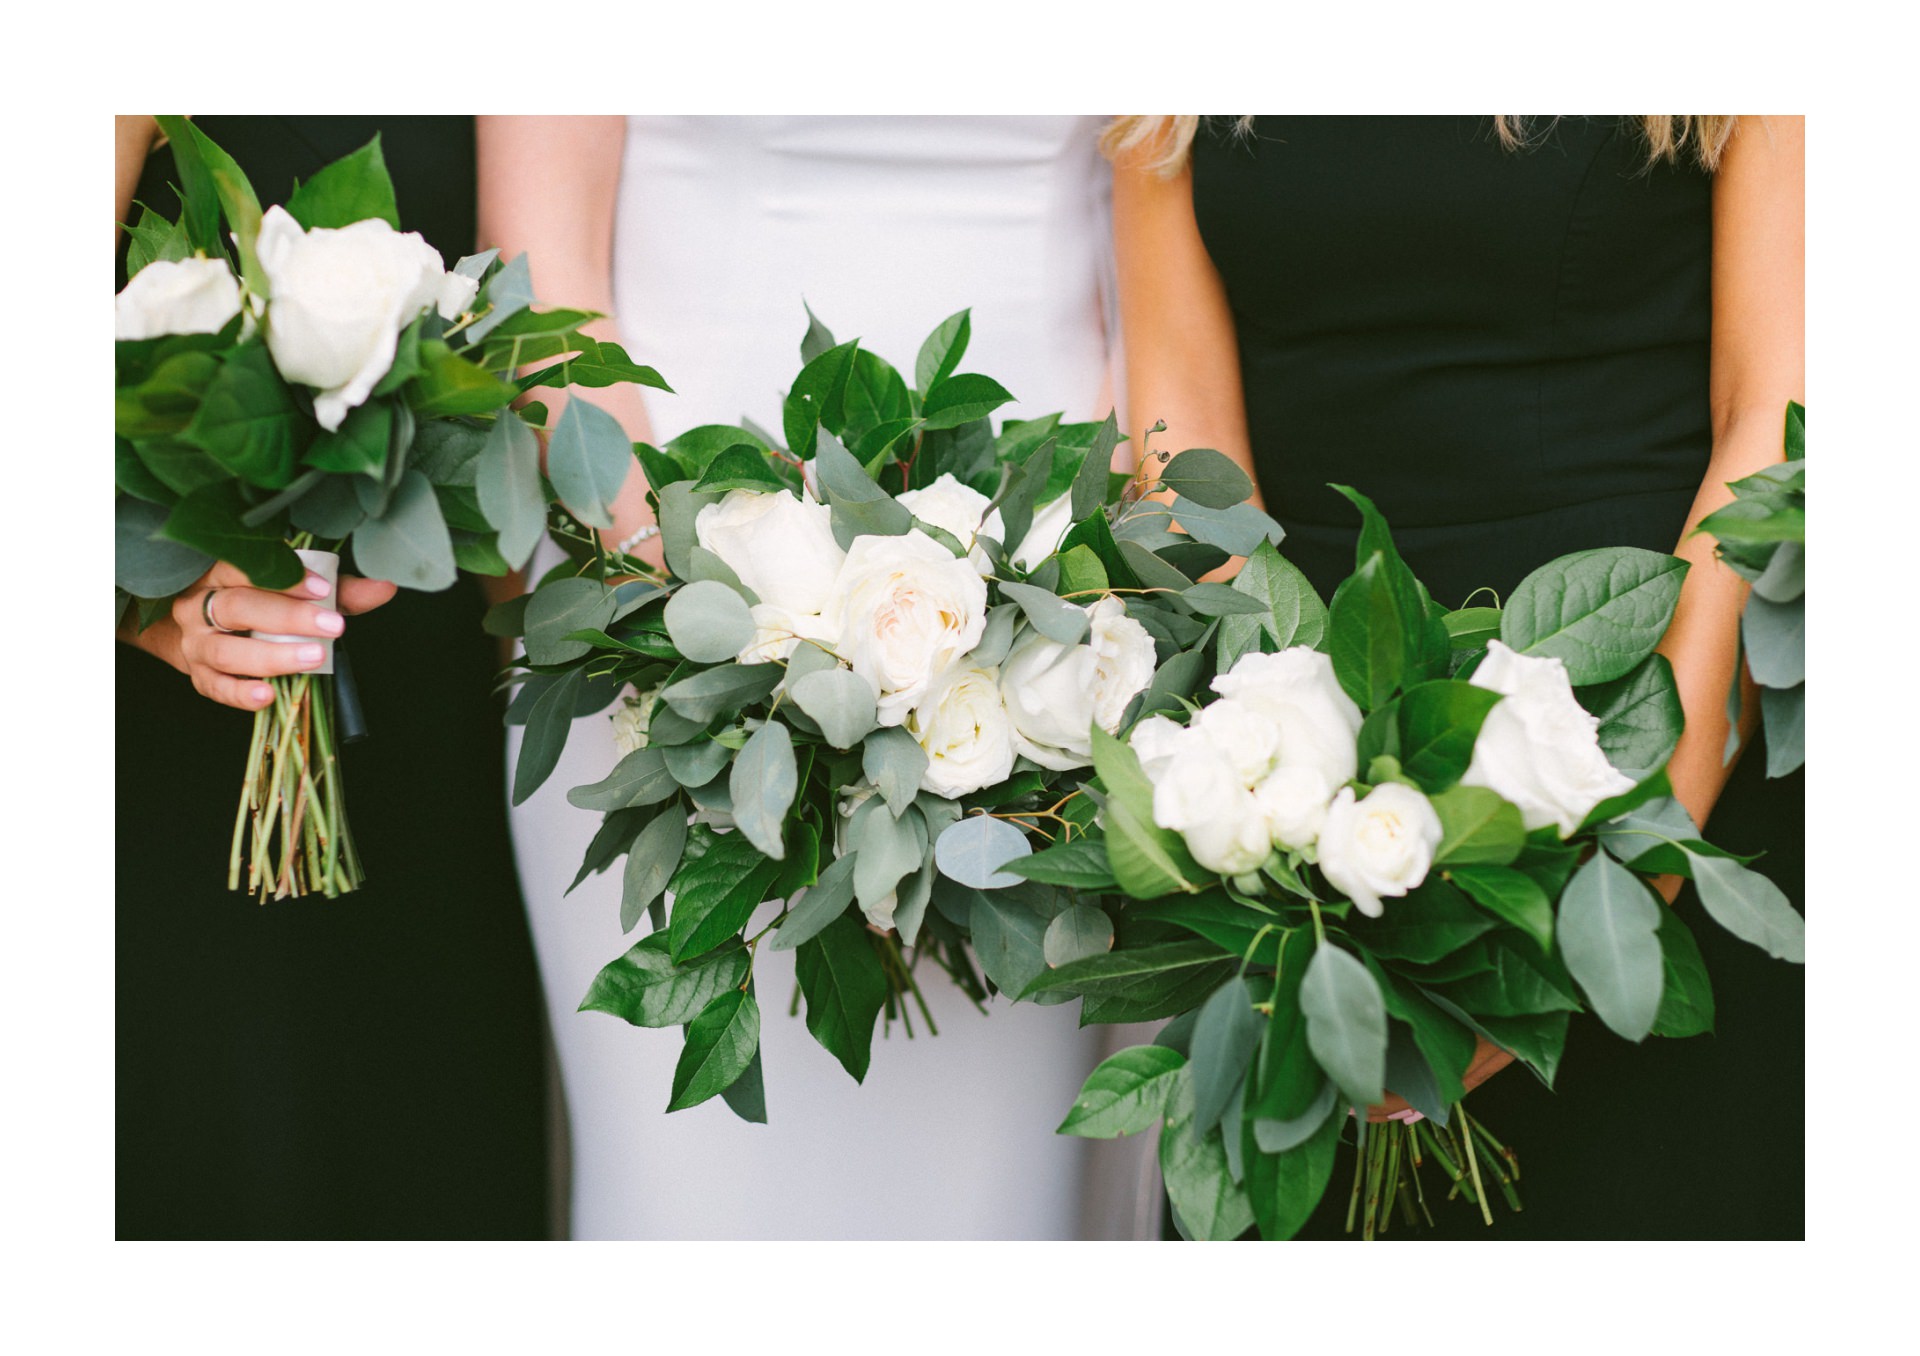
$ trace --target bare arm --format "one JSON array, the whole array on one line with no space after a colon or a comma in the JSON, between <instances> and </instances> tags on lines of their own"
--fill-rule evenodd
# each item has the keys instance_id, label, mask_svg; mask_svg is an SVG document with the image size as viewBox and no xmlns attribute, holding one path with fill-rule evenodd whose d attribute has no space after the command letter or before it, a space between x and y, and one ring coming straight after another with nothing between
<instances>
[{"instance_id":1,"label":"bare arm","mask_svg":"<svg viewBox=\"0 0 1920 1356\"><path fill-rule=\"evenodd\" d=\"M496 117L477 118L480 245L500 247L506 255L529 254L535 293L544 303L601 312L603 317L584 328L596 338L620 343L618 319L613 315L612 241L626 123L620 117ZM639 387L621 385L593 391L591 401L615 416L633 441L653 440ZM645 504L646 484L635 462L613 507L614 526L602 536L616 543L653 519ZM635 553L657 564L660 558L657 536ZM544 396L556 414L565 396L554 391Z\"/></svg>"},{"instance_id":2,"label":"bare arm","mask_svg":"<svg viewBox=\"0 0 1920 1356\"><path fill-rule=\"evenodd\" d=\"M1724 702L1735 671L1739 619L1749 586L1715 559L1712 538L1688 535L1703 517L1732 500L1726 484L1782 460L1784 415L1788 400L1804 401L1804 118L1742 118L1722 162L1714 188L1711 379L1713 442L1710 464L1675 553L1692 564L1672 626L1659 647L1673 665L1687 727L1669 768L1677 797L1703 827L1730 774L1721 758L1728 729ZM1744 676L1743 726L1758 714L1753 684Z\"/></svg>"},{"instance_id":3,"label":"bare arm","mask_svg":"<svg viewBox=\"0 0 1920 1356\"><path fill-rule=\"evenodd\" d=\"M1193 446L1218 449L1253 476L1234 324L1223 285L1202 240L1194 216L1190 168L1166 179L1144 165L1142 153L1118 161L1114 170L1114 234L1126 359L1128 431L1136 448L1147 448L1145 430L1162 420L1168 427L1151 441L1155 450L1179 451ZM1150 459L1142 472L1146 480L1157 478L1159 462Z\"/></svg>"},{"instance_id":4,"label":"bare arm","mask_svg":"<svg viewBox=\"0 0 1920 1356\"><path fill-rule=\"evenodd\" d=\"M117 245L121 225L128 221L134 194L157 131L157 125L153 117L144 115L115 117L115 240Z\"/></svg>"}]
</instances>

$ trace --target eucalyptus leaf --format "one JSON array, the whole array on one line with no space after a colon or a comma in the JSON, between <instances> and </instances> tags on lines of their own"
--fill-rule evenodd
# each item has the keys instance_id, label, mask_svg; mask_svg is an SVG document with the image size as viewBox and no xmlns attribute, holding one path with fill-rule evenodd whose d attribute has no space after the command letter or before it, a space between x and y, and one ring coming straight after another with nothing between
<instances>
[{"instance_id":1,"label":"eucalyptus leaf","mask_svg":"<svg viewBox=\"0 0 1920 1356\"><path fill-rule=\"evenodd\" d=\"M777 861L785 858L783 834L784 820L798 790L798 768L789 733L784 725L771 719L753 733L734 760L730 780L733 814L738 828L765 856Z\"/></svg>"},{"instance_id":2,"label":"eucalyptus leaf","mask_svg":"<svg viewBox=\"0 0 1920 1356\"><path fill-rule=\"evenodd\" d=\"M682 803L676 801L668 805L652 819L633 841L623 875L621 902L621 925L623 933L632 930L643 911L660 897L678 864L686 843L688 824Z\"/></svg>"},{"instance_id":3,"label":"eucalyptus leaf","mask_svg":"<svg viewBox=\"0 0 1920 1356\"><path fill-rule=\"evenodd\" d=\"M679 714L704 726L723 713L734 713L770 694L782 679L785 671L777 664L742 665L734 663L703 670L661 689L661 698Z\"/></svg>"},{"instance_id":4,"label":"eucalyptus leaf","mask_svg":"<svg viewBox=\"0 0 1920 1356\"><path fill-rule=\"evenodd\" d=\"M575 669L564 673L541 693L528 714L514 774L512 804L523 804L552 773L564 748L572 723L574 702L584 678L583 670Z\"/></svg>"},{"instance_id":5,"label":"eucalyptus leaf","mask_svg":"<svg viewBox=\"0 0 1920 1356\"><path fill-rule=\"evenodd\" d=\"M551 436L546 471L561 502L584 524L605 529L613 526L612 505L634 460L632 444L614 416L576 394L569 399Z\"/></svg>"},{"instance_id":6,"label":"eucalyptus leaf","mask_svg":"<svg viewBox=\"0 0 1920 1356\"><path fill-rule=\"evenodd\" d=\"M977 815L963 819L942 833L934 845L935 861L942 874L959 883L980 890L998 890L1019 884L1022 878L1002 870L1008 863L1033 852L1025 834L1008 821L985 815Z\"/></svg>"},{"instance_id":7,"label":"eucalyptus leaf","mask_svg":"<svg viewBox=\"0 0 1920 1356\"><path fill-rule=\"evenodd\" d=\"M1252 482L1241 468L1227 456L1213 449L1195 448L1180 452L1166 465L1158 478L1157 488L1170 490L1203 508L1227 510L1246 501L1253 492Z\"/></svg>"},{"instance_id":8,"label":"eucalyptus leaf","mask_svg":"<svg viewBox=\"0 0 1920 1356\"><path fill-rule=\"evenodd\" d=\"M1729 932L1780 959L1793 963L1805 963L1805 921L1775 883L1731 858L1708 856L1688 848L1686 854L1699 896L1708 913Z\"/></svg>"},{"instance_id":9,"label":"eucalyptus leaf","mask_svg":"<svg viewBox=\"0 0 1920 1356\"><path fill-rule=\"evenodd\" d=\"M850 854L837 858L801 896L776 931L770 944L774 951L791 950L815 936L845 913L853 898L854 857Z\"/></svg>"},{"instance_id":10,"label":"eucalyptus leaf","mask_svg":"<svg viewBox=\"0 0 1920 1356\"><path fill-rule=\"evenodd\" d=\"M1003 596L1015 603L1042 635L1061 644L1077 644L1086 637L1089 627L1089 616L1086 610L1067 601L1044 589L1028 584L1004 582L999 585Z\"/></svg>"},{"instance_id":11,"label":"eucalyptus leaf","mask_svg":"<svg viewBox=\"0 0 1920 1356\"><path fill-rule=\"evenodd\" d=\"M876 786L883 801L897 819L911 804L929 764L928 754L905 728L895 726L877 729L867 737L862 749L862 770L867 779Z\"/></svg>"},{"instance_id":12,"label":"eucalyptus leaf","mask_svg":"<svg viewBox=\"0 0 1920 1356\"><path fill-rule=\"evenodd\" d=\"M1301 985L1299 1002L1307 1021L1307 1040L1315 1059L1355 1106L1369 1106L1383 1100L1388 1021L1379 987L1364 965L1350 954L1329 944L1316 948Z\"/></svg>"},{"instance_id":13,"label":"eucalyptus leaf","mask_svg":"<svg viewBox=\"0 0 1920 1356\"><path fill-rule=\"evenodd\" d=\"M1103 910L1091 904L1081 903L1070 906L1052 919L1043 938L1043 955L1048 965L1057 966L1109 951L1115 942L1112 921Z\"/></svg>"},{"instance_id":14,"label":"eucalyptus leaf","mask_svg":"<svg viewBox=\"0 0 1920 1356\"><path fill-rule=\"evenodd\" d=\"M746 601L730 586L713 580L696 580L677 589L666 604L664 618L670 637L683 656L698 663L714 663L731 660L750 645L758 631Z\"/></svg>"},{"instance_id":15,"label":"eucalyptus leaf","mask_svg":"<svg viewBox=\"0 0 1920 1356\"><path fill-rule=\"evenodd\" d=\"M527 604L524 618L527 658L537 665L567 664L586 655L591 647L585 642L566 638L582 629L603 629L610 623L616 605L613 591L597 580L577 577L556 580L536 588Z\"/></svg>"},{"instance_id":16,"label":"eucalyptus leaf","mask_svg":"<svg viewBox=\"0 0 1920 1356\"><path fill-rule=\"evenodd\" d=\"M804 674L796 681L789 679L788 693L794 703L818 724L824 737L835 748L852 749L875 728L877 707L874 692L867 680L848 670L836 666Z\"/></svg>"},{"instance_id":17,"label":"eucalyptus leaf","mask_svg":"<svg viewBox=\"0 0 1920 1356\"><path fill-rule=\"evenodd\" d=\"M571 788L566 795L570 804L582 809L608 811L658 803L673 794L677 784L665 765L663 751L657 747L645 746L624 755L606 777L598 782Z\"/></svg>"},{"instance_id":18,"label":"eucalyptus leaf","mask_svg":"<svg viewBox=\"0 0 1920 1356\"><path fill-rule=\"evenodd\" d=\"M1187 1130L1197 1137L1217 1126L1232 1094L1245 1075L1264 1026L1253 1008L1257 998L1249 981L1234 979L1221 986L1200 1009L1192 1039L1190 1065L1195 1109Z\"/></svg>"},{"instance_id":19,"label":"eucalyptus leaf","mask_svg":"<svg viewBox=\"0 0 1920 1356\"><path fill-rule=\"evenodd\" d=\"M481 509L497 529L500 554L517 570L525 568L546 527L546 499L541 487L538 438L519 416L504 412L497 418L481 453L474 481Z\"/></svg>"},{"instance_id":20,"label":"eucalyptus leaf","mask_svg":"<svg viewBox=\"0 0 1920 1356\"><path fill-rule=\"evenodd\" d=\"M1663 981L1662 952L1656 936L1662 908L1640 879L1605 853L1596 853L1572 878L1559 906L1557 936L1567 967L1598 1014L1612 1030L1627 1040L1638 1042L1650 1032L1659 1008Z\"/></svg>"}]
</instances>

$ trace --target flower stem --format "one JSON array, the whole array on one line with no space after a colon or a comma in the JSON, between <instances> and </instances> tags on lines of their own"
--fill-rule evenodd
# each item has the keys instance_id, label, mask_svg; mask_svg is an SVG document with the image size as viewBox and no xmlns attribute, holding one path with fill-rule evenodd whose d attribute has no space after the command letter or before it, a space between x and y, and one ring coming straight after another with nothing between
<instances>
[{"instance_id":1,"label":"flower stem","mask_svg":"<svg viewBox=\"0 0 1920 1356\"><path fill-rule=\"evenodd\" d=\"M1490 1227L1493 1221L1490 1205L1486 1197L1471 1133L1467 1132L1461 1135L1465 1142L1465 1153L1472 1175L1475 1191L1485 1224ZM1460 1103L1456 1102L1455 1107L1456 1117L1463 1118L1465 1114Z\"/></svg>"}]
</instances>

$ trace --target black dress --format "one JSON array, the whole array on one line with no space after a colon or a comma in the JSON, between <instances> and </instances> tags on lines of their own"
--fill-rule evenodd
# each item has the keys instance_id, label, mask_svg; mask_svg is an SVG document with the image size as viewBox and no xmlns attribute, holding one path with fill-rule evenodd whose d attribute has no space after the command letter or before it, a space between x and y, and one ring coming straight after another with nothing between
<instances>
[{"instance_id":1,"label":"black dress","mask_svg":"<svg viewBox=\"0 0 1920 1356\"><path fill-rule=\"evenodd\" d=\"M1326 482L1354 485L1381 508L1408 563L1440 602L1457 607L1482 586L1506 596L1531 569L1569 551L1615 544L1672 551L1708 465L1711 182L1692 165L1648 165L1633 119L1561 118L1531 150L1503 150L1488 118L1259 117L1246 137L1229 117L1206 120L1193 151L1196 220L1234 310L1252 450L1265 503L1288 532L1281 549L1325 595L1353 569L1358 514ZM1521 1155L1524 1214L1497 1213L1493 1238L1800 1238L1804 1232L1804 973L1733 938L1705 915L1689 889L1677 903L1703 951L1716 989L1718 1035L1629 1045L1588 1015L1575 1020L1554 1093L1515 1066L1472 1093L1471 1108ZM1767 853L1759 864L1797 903L1803 895L1803 776L1766 783L1763 749L1749 748L1718 805L1709 836L1730 850ZM1338 1236L1352 1160L1345 1159L1306 1236ZM1443 1235L1489 1236L1476 1213L1455 1203L1438 1222Z\"/></svg>"},{"instance_id":2,"label":"black dress","mask_svg":"<svg viewBox=\"0 0 1920 1356\"><path fill-rule=\"evenodd\" d=\"M485 600L468 576L442 594L407 593L349 625L347 638L373 737L342 750L352 821L368 874L363 890L331 902L317 897L260 904L225 889L225 864L252 717L198 697L185 677L129 646L116 646L116 1232L120 1238L546 1238L549 1227L544 1043L537 977L508 842L500 712L489 690L499 659L479 623ZM381 133L405 229L419 230L452 264L474 241L474 144L471 118L204 118L198 124L244 167L263 203L284 202L294 183ZM170 216L176 211L171 154L153 155L137 197Z\"/></svg>"}]
</instances>

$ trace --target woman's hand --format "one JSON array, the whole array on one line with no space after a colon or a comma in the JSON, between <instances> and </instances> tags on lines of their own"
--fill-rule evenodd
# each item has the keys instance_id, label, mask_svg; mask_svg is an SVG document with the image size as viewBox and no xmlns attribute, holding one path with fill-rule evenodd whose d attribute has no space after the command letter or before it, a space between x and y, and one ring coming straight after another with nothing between
<instances>
[{"instance_id":1,"label":"woman's hand","mask_svg":"<svg viewBox=\"0 0 1920 1356\"><path fill-rule=\"evenodd\" d=\"M240 569L223 562L214 566L175 600L169 617L135 635L130 623L122 627L123 638L161 658L189 676L196 690L211 700L243 710L256 711L272 702L272 690L261 679L316 669L325 656L319 641L339 636L345 627L341 613L357 614L385 604L398 591L393 583L350 576L340 579L338 611L316 603L330 592L328 583L310 571L301 583L281 593L253 587ZM253 639L246 631L315 637L315 644L305 644Z\"/></svg>"}]
</instances>

